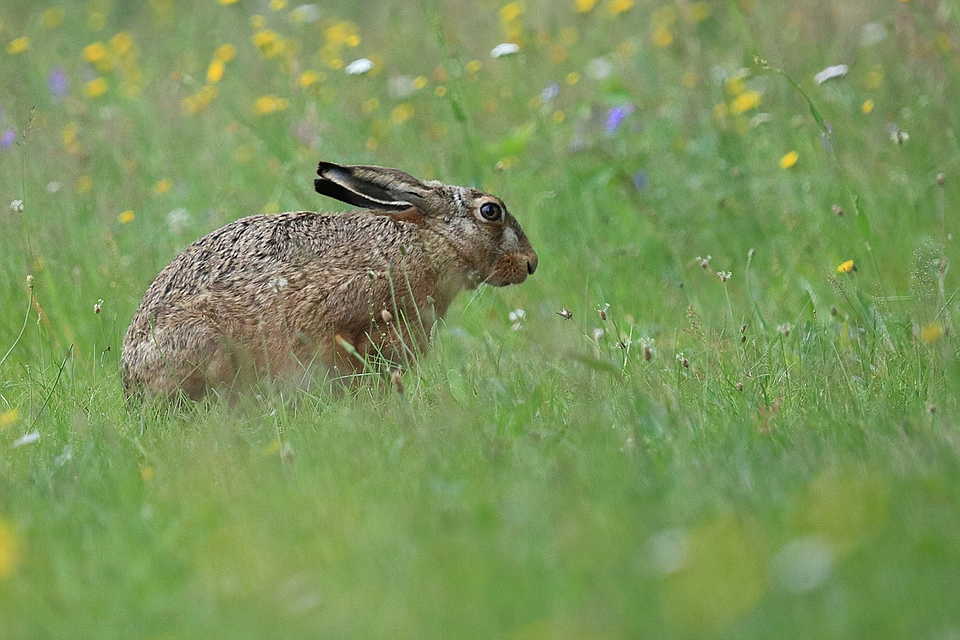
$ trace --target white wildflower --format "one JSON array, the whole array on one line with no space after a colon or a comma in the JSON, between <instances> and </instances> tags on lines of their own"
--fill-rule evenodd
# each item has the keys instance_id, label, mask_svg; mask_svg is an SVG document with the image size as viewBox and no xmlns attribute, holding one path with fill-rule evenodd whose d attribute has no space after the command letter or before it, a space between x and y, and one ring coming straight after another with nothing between
<instances>
[{"instance_id":1,"label":"white wildflower","mask_svg":"<svg viewBox=\"0 0 960 640\"><path fill-rule=\"evenodd\" d=\"M847 74L849 69L846 64L839 64L837 65L829 66L815 75L814 79L819 85L831 79L841 77Z\"/></svg>"},{"instance_id":2,"label":"white wildflower","mask_svg":"<svg viewBox=\"0 0 960 640\"><path fill-rule=\"evenodd\" d=\"M370 59L364 58L360 58L348 64L344 70L347 75L361 75L367 73L373 68L374 64Z\"/></svg>"},{"instance_id":3,"label":"white wildflower","mask_svg":"<svg viewBox=\"0 0 960 640\"><path fill-rule=\"evenodd\" d=\"M591 80L600 81L607 79L613 72L613 64L607 58L599 57L591 60L587 63L585 71L587 75Z\"/></svg>"},{"instance_id":4,"label":"white wildflower","mask_svg":"<svg viewBox=\"0 0 960 640\"><path fill-rule=\"evenodd\" d=\"M40 435L38 431L32 431L22 436L13 442L12 445L15 448L35 443L40 439Z\"/></svg>"},{"instance_id":5,"label":"white wildflower","mask_svg":"<svg viewBox=\"0 0 960 640\"><path fill-rule=\"evenodd\" d=\"M10 205L10 209L15 212L23 212L24 208L22 200L18 199L12 201Z\"/></svg>"},{"instance_id":6,"label":"white wildflower","mask_svg":"<svg viewBox=\"0 0 960 640\"><path fill-rule=\"evenodd\" d=\"M493 48L490 53L491 58L498 58L511 55L518 53L520 49L519 45L512 43L500 43Z\"/></svg>"},{"instance_id":7,"label":"white wildflower","mask_svg":"<svg viewBox=\"0 0 960 640\"><path fill-rule=\"evenodd\" d=\"M799 594L809 592L823 584L831 576L834 560L834 550L828 541L818 536L808 536L793 539L782 547L775 555L769 565L770 574L776 584L790 593Z\"/></svg>"},{"instance_id":8,"label":"white wildflower","mask_svg":"<svg viewBox=\"0 0 960 640\"><path fill-rule=\"evenodd\" d=\"M180 207L172 210L167 214L166 221L171 234L178 235L184 232L190 225L192 220L188 211L184 208Z\"/></svg>"},{"instance_id":9,"label":"white wildflower","mask_svg":"<svg viewBox=\"0 0 960 640\"><path fill-rule=\"evenodd\" d=\"M887 29L882 23L876 22L872 22L864 25L861 30L860 42L862 46L872 46L878 44L887 37Z\"/></svg>"},{"instance_id":10,"label":"white wildflower","mask_svg":"<svg viewBox=\"0 0 960 640\"><path fill-rule=\"evenodd\" d=\"M414 77L407 75L403 75L389 78L387 90L391 98L398 100L406 99L415 93L417 89Z\"/></svg>"},{"instance_id":11,"label":"white wildflower","mask_svg":"<svg viewBox=\"0 0 960 640\"><path fill-rule=\"evenodd\" d=\"M290 21L296 24L311 23L317 22L321 16L321 11L317 4L303 4L292 10L290 16Z\"/></svg>"}]
</instances>

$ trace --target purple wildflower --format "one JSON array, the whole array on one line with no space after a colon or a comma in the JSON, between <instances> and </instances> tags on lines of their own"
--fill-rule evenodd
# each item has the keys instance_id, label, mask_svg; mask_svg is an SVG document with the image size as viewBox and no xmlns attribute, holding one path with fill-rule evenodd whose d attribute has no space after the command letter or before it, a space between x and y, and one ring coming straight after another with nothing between
<instances>
[{"instance_id":1,"label":"purple wildflower","mask_svg":"<svg viewBox=\"0 0 960 640\"><path fill-rule=\"evenodd\" d=\"M8 149L16 142L17 136L16 132L12 129L8 128L0 136L0 146L4 150Z\"/></svg>"},{"instance_id":2,"label":"purple wildflower","mask_svg":"<svg viewBox=\"0 0 960 640\"><path fill-rule=\"evenodd\" d=\"M558 83L552 83L541 92L541 99L543 103L549 103L558 96L560 88Z\"/></svg>"},{"instance_id":3,"label":"purple wildflower","mask_svg":"<svg viewBox=\"0 0 960 640\"><path fill-rule=\"evenodd\" d=\"M642 191L646 189L649 183L649 180L647 172L643 170L635 172L632 178L634 186L638 191Z\"/></svg>"},{"instance_id":4,"label":"purple wildflower","mask_svg":"<svg viewBox=\"0 0 960 640\"><path fill-rule=\"evenodd\" d=\"M614 133L628 116L634 112L636 107L632 104L614 106L608 110L606 119L605 130L608 135Z\"/></svg>"},{"instance_id":5,"label":"purple wildflower","mask_svg":"<svg viewBox=\"0 0 960 640\"><path fill-rule=\"evenodd\" d=\"M64 96L68 93L68 79L65 71L62 67L58 66L50 70L47 78L49 91L54 98L60 98Z\"/></svg>"}]
</instances>

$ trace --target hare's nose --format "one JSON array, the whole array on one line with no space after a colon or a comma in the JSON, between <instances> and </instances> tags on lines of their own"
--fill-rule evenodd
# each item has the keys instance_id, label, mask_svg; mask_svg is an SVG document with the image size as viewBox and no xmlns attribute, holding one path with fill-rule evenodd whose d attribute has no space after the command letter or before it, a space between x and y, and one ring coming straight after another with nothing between
<instances>
[{"instance_id":1,"label":"hare's nose","mask_svg":"<svg viewBox=\"0 0 960 640\"><path fill-rule=\"evenodd\" d=\"M527 270L528 274L532 275L536 270L538 263L538 257L536 253L534 253L528 258L527 263Z\"/></svg>"}]
</instances>

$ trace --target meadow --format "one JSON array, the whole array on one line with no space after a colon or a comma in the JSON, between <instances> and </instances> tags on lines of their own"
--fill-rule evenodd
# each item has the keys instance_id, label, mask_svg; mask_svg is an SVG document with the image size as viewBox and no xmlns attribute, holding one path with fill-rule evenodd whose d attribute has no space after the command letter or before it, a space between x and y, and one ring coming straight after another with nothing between
<instances>
[{"instance_id":1,"label":"meadow","mask_svg":"<svg viewBox=\"0 0 960 640\"><path fill-rule=\"evenodd\" d=\"M461 1L297 4L286 0L0 1L0 638L687 638L960 638L960 368L957 351L960 167L960 5L954 0L819 2L588 0ZM324 386L285 396L252 397L237 406L211 398L193 406L153 411L124 402L118 360L122 337L143 292L161 268L194 239L245 214L346 208L313 192L313 175L320 160L398 167L418 177L480 187L504 198L540 255L539 270L520 286L463 292L434 333L433 348L403 376L403 394L381 375L340 394Z\"/></svg>"}]
</instances>

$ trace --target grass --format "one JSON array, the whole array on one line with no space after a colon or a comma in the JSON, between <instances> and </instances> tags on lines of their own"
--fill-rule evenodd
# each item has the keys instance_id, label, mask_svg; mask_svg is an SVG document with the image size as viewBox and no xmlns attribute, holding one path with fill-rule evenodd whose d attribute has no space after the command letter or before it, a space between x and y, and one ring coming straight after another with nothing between
<instances>
[{"instance_id":1,"label":"grass","mask_svg":"<svg viewBox=\"0 0 960 640\"><path fill-rule=\"evenodd\" d=\"M280 1L118 3L0 2L0 199L0 637L290 638L957 637L960 633L960 368L953 325L958 313L957 252L957 7L920 2L823 4L567 2L320 5L317 12ZM504 197L540 255L540 270L521 286L462 294L438 329L432 351L404 376L405 395L378 381L338 396L322 388L295 398L252 398L235 408L213 401L168 412L142 411L123 402L117 360L122 336L144 289L180 249L212 229L249 213L336 207L312 193L313 172L319 159L398 166L420 177L481 186ZM842 61L847 75L817 85L812 75ZM522 44L518 54L491 60L488 52L503 40ZM342 68L361 56L375 63L366 75L346 75Z\"/></svg>"}]
</instances>

